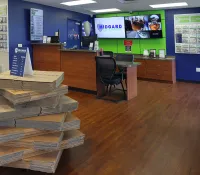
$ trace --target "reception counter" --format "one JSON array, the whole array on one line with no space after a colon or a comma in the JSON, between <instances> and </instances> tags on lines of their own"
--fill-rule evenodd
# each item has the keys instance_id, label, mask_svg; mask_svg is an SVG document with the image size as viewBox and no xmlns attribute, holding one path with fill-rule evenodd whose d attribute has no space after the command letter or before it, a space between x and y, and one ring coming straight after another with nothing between
<instances>
[{"instance_id":1,"label":"reception counter","mask_svg":"<svg viewBox=\"0 0 200 175\"><path fill-rule=\"evenodd\" d=\"M148 79L151 80L155 80L164 81L172 83L176 83L176 62L175 57L171 56L166 57L165 59L157 57L152 59L144 57L141 55L135 55L135 61L141 63L141 65L142 66L138 67L138 78Z\"/></svg>"},{"instance_id":2,"label":"reception counter","mask_svg":"<svg viewBox=\"0 0 200 175\"><path fill-rule=\"evenodd\" d=\"M64 83L71 87L94 91L97 91L96 78L96 65L95 56L97 56L97 53L93 51L85 50L77 50L61 49L61 71L63 71L65 76Z\"/></svg>"},{"instance_id":3,"label":"reception counter","mask_svg":"<svg viewBox=\"0 0 200 175\"><path fill-rule=\"evenodd\" d=\"M78 50L62 49L62 44L33 44L33 64L35 70L54 71L63 71L65 75L64 83L70 87L87 90L93 91L97 92L97 96L101 96L104 95L105 90L101 88L103 87L97 77L95 56L97 56L97 52L93 51L85 50ZM157 59L148 59L140 55L135 55L135 63L127 63L122 61L117 63L118 66L122 66L126 68L128 76L127 81L127 99L129 100L137 96L137 77L145 79L154 80L165 81L175 83L176 81L176 70L175 57L168 57L165 59L155 58Z\"/></svg>"},{"instance_id":4,"label":"reception counter","mask_svg":"<svg viewBox=\"0 0 200 175\"><path fill-rule=\"evenodd\" d=\"M61 69L61 65L60 54L61 44L57 43L42 44L36 43L32 43L33 51L33 66L35 70L52 71L60 71Z\"/></svg>"},{"instance_id":5,"label":"reception counter","mask_svg":"<svg viewBox=\"0 0 200 175\"><path fill-rule=\"evenodd\" d=\"M105 86L100 80L97 74L95 56L97 56L97 52L86 50L77 50L61 49L61 71L63 71L65 76L64 83L65 84L69 85L71 87L79 88L87 90L96 91L97 93L97 97L101 97L105 95ZM119 66L124 67L127 71L127 100L130 100L137 96L137 67L142 63L130 62L126 62L120 61L115 63Z\"/></svg>"}]
</instances>

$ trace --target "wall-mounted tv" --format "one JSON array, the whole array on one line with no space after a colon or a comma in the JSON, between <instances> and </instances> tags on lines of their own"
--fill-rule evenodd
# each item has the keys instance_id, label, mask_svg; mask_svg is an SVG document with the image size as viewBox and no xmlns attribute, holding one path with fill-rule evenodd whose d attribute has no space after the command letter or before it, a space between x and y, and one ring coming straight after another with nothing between
<instances>
[{"instance_id":1,"label":"wall-mounted tv","mask_svg":"<svg viewBox=\"0 0 200 175\"><path fill-rule=\"evenodd\" d=\"M31 41L38 41L43 40L43 10L31 8L30 13L30 35Z\"/></svg>"},{"instance_id":2,"label":"wall-mounted tv","mask_svg":"<svg viewBox=\"0 0 200 175\"><path fill-rule=\"evenodd\" d=\"M111 17L107 18L95 18L95 31L99 39L100 38L125 38L125 30L124 17Z\"/></svg>"},{"instance_id":3,"label":"wall-mounted tv","mask_svg":"<svg viewBox=\"0 0 200 175\"><path fill-rule=\"evenodd\" d=\"M151 15L133 16L125 17L125 24L126 38L139 38L143 39L148 38L162 38L162 32L161 15L159 14L153 14L155 15Z\"/></svg>"}]
</instances>

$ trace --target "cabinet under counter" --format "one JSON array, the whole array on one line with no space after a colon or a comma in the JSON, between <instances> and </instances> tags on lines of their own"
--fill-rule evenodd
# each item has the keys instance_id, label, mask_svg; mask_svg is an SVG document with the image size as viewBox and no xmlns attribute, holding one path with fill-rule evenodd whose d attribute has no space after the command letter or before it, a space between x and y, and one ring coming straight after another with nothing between
<instances>
[{"instance_id":1,"label":"cabinet under counter","mask_svg":"<svg viewBox=\"0 0 200 175\"><path fill-rule=\"evenodd\" d=\"M141 63L141 66L138 67L138 78L150 79L155 80L165 81L167 82L176 83L176 66L175 57L168 57L165 59L158 59L160 58L152 59L148 59L141 56L136 56L135 61Z\"/></svg>"}]
</instances>

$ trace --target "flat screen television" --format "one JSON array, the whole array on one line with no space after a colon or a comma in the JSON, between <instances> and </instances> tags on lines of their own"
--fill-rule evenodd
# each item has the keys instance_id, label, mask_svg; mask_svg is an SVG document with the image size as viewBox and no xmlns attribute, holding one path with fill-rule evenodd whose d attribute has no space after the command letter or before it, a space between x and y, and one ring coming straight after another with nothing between
<instances>
[{"instance_id":1,"label":"flat screen television","mask_svg":"<svg viewBox=\"0 0 200 175\"><path fill-rule=\"evenodd\" d=\"M39 41L43 40L43 10L31 8L30 13L30 40L33 41Z\"/></svg>"},{"instance_id":2,"label":"flat screen television","mask_svg":"<svg viewBox=\"0 0 200 175\"><path fill-rule=\"evenodd\" d=\"M150 38L162 38L162 32L161 15L159 14L155 14L153 15L149 15L133 16L125 17L125 24L126 38L139 38L143 39Z\"/></svg>"},{"instance_id":3,"label":"flat screen television","mask_svg":"<svg viewBox=\"0 0 200 175\"><path fill-rule=\"evenodd\" d=\"M95 18L95 31L99 39L100 38L125 38L125 28L124 17L111 17L107 18Z\"/></svg>"}]
</instances>

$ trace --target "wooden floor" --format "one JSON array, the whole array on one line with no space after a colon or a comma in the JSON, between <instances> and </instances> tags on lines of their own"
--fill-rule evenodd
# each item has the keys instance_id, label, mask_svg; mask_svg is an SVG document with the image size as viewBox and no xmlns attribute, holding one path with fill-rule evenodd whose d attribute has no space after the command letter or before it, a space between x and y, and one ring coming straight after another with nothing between
<instances>
[{"instance_id":1,"label":"wooden floor","mask_svg":"<svg viewBox=\"0 0 200 175\"><path fill-rule=\"evenodd\" d=\"M143 81L139 81L138 89L139 91L138 97L129 102L124 102L117 104L107 101L97 100L94 95L87 94L76 92L72 92L68 95L80 102L79 110L75 113L82 121L81 129L86 135L86 140L84 145L80 147L65 151L57 170L56 175L200 175L200 84L182 83L178 83L174 85L162 83ZM12 174L23 175L40 175L45 174L31 171L17 170L9 168L0 168L0 175L8 175Z\"/></svg>"}]
</instances>

